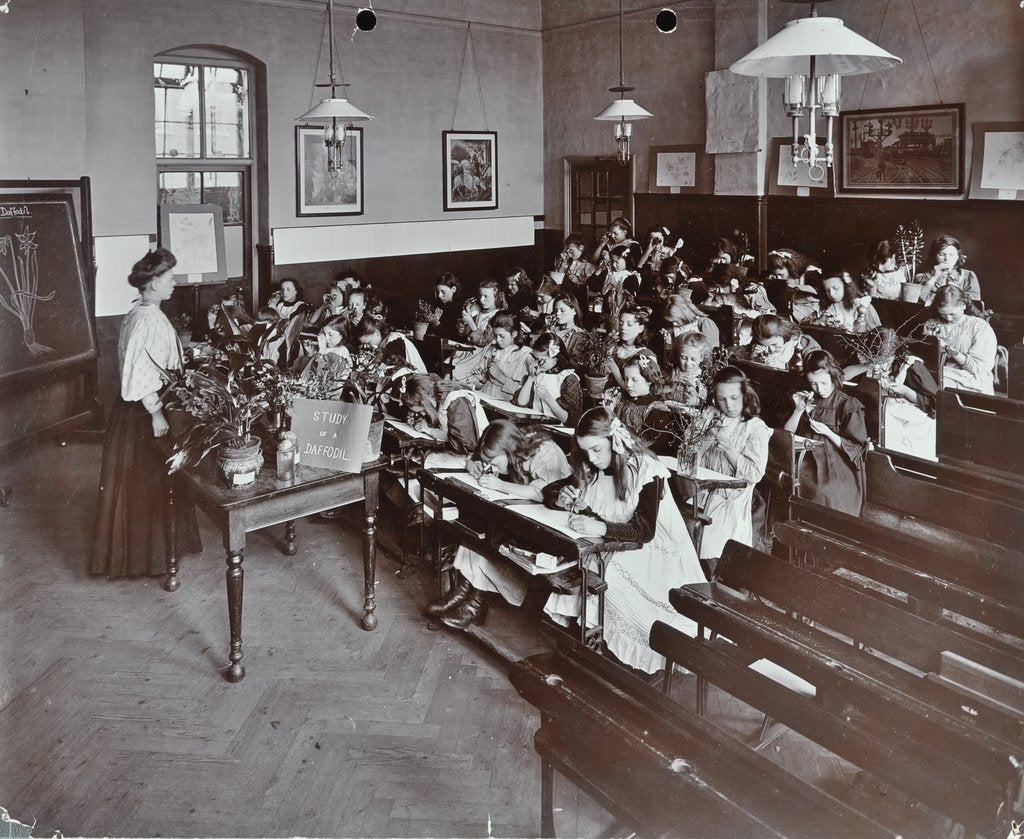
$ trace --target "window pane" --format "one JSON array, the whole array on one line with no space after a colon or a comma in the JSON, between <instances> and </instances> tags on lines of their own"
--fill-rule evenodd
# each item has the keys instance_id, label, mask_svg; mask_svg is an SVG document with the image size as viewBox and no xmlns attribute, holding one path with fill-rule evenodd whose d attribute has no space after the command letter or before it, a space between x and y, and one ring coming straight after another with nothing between
<instances>
[{"instance_id":1,"label":"window pane","mask_svg":"<svg viewBox=\"0 0 1024 839\"><path fill-rule=\"evenodd\" d=\"M204 70L205 77L206 137L206 156L212 158L249 158L248 71L235 68L206 66Z\"/></svg>"},{"instance_id":2,"label":"window pane","mask_svg":"<svg viewBox=\"0 0 1024 839\"><path fill-rule=\"evenodd\" d=\"M181 64L154 63L155 124L156 154L157 158L195 158L201 156L200 144L198 66Z\"/></svg>"},{"instance_id":3,"label":"window pane","mask_svg":"<svg viewBox=\"0 0 1024 839\"><path fill-rule=\"evenodd\" d=\"M606 227L610 224L609 215L607 212L599 212L595 214L595 224L600 227Z\"/></svg>"},{"instance_id":4,"label":"window pane","mask_svg":"<svg viewBox=\"0 0 1024 839\"><path fill-rule=\"evenodd\" d=\"M244 276L244 260L243 256L244 243L243 226L239 225L229 226L225 225L224 230L227 271L229 278L238 278Z\"/></svg>"},{"instance_id":5,"label":"window pane","mask_svg":"<svg viewBox=\"0 0 1024 839\"><path fill-rule=\"evenodd\" d=\"M588 197L592 195L592 176L590 172L585 172L578 175L579 193L580 197Z\"/></svg>"},{"instance_id":6,"label":"window pane","mask_svg":"<svg viewBox=\"0 0 1024 839\"><path fill-rule=\"evenodd\" d=\"M588 214L581 214L580 219L581 225L587 226L591 226L593 223L592 215Z\"/></svg>"},{"instance_id":7,"label":"window pane","mask_svg":"<svg viewBox=\"0 0 1024 839\"><path fill-rule=\"evenodd\" d=\"M606 197L608 194L608 174L604 172L595 173L596 187L595 195L599 197Z\"/></svg>"},{"instance_id":8,"label":"window pane","mask_svg":"<svg viewBox=\"0 0 1024 839\"><path fill-rule=\"evenodd\" d=\"M158 204L202 204L201 187L201 172L160 172L159 177L159 189Z\"/></svg>"},{"instance_id":9,"label":"window pane","mask_svg":"<svg viewBox=\"0 0 1024 839\"><path fill-rule=\"evenodd\" d=\"M203 203L218 204L223 208L223 219L225 224L244 222L243 197L243 176L241 172L204 172L203 177Z\"/></svg>"}]
</instances>

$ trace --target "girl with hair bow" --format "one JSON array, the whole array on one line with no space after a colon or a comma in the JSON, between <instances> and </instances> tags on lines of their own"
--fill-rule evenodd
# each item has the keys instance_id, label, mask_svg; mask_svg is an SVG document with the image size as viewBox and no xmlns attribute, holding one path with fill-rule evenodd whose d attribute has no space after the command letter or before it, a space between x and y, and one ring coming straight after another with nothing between
<instances>
[{"instance_id":1,"label":"girl with hair bow","mask_svg":"<svg viewBox=\"0 0 1024 839\"><path fill-rule=\"evenodd\" d=\"M672 412L664 402L662 394L666 386L665 377L655 357L644 352L634 356L622 367L623 389L613 388L607 392L610 398L610 405L617 419L632 433L659 455L669 455L672 448L672 436L670 432L674 416Z\"/></svg>"},{"instance_id":2,"label":"girl with hair bow","mask_svg":"<svg viewBox=\"0 0 1024 839\"><path fill-rule=\"evenodd\" d=\"M681 514L668 488L669 470L605 408L599 407L587 411L580 419L571 446L572 477L544 488L545 503L552 508L570 510L569 525L582 535L604 537L610 541L640 543L640 548L607 553L604 578L608 586L605 596L604 639L610 653L626 665L649 675L662 669L665 660L646 643L654 620L662 620L693 636L697 626L679 614L667 601L670 588L706 580ZM565 626L580 615L580 594L551 594L544 608L553 619ZM588 621L597 619L597 603L588 604Z\"/></svg>"},{"instance_id":3,"label":"girl with hair bow","mask_svg":"<svg viewBox=\"0 0 1024 839\"><path fill-rule=\"evenodd\" d=\"M548 332L538 336L531 346L531 359L527 362L528 372L525 382L515 397L515 403L522 406L531 406L534 410L551 415L564 425L574 426L582 411L582 392L579 376L574 369L563 344L555 334Z\"/></svg>"}]
</instances>

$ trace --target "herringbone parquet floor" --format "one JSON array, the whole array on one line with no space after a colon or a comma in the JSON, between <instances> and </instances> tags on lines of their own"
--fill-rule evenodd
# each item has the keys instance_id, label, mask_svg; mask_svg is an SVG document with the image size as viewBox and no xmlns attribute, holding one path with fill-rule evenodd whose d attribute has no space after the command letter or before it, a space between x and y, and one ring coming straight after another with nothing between
<instances>
[{"instance_id":1,"label":"herringbone parquet floor","mask_svg":"<svg viewBox=\"0 0 1024 839\"><path fill-rule=\"evenodd\" d=\"M250 534L245 563L244 631L246 679L234 685L221 678L229 642L220 537L201 515L205 553L184 559L181 590L168 595L154 579L110 581L85 575L86 553L95 513L100 446L74 442L65 448L41 444L0 464L0 483L14 486L12 506L0 510L0 804L17 820L36 824L35 836L216 836L431 837L536 836L539 830L539 763L531 744L538 716L511 688L500 661L460 634L430 631L419 610L432 593L433 578L423 572L401 580L394 560L381 555L378 565L378 628L370 634L359 629L361 572L359 537L344 525L301 521L298 556L283 557L269 532ZM852 768L789 731L772 752L783 764L837 792L851 790ZM556 826L560 836L614 835L609 817L562 779L556 779ZM505 607L493 611L488 628L522 656L544 648L530 615ZM748 707L713 692L711 718L749 739L761 720ZM682 678L677 687L683 701L692 702L692 680Z\"/></svg>"}]
</instances>

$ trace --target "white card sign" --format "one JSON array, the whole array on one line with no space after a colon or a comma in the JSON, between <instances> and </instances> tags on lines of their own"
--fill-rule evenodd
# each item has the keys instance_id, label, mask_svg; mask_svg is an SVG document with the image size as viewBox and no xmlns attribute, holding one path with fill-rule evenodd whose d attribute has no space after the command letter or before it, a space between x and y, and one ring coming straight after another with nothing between
<instances>
[{"instance_id":1,"label":"white card sign","mask_svg":"<svg viewBox=\"0 0 1024 839\"><path fill-rule=\"evenodd\" d=\"M320 400L297 398L293 401L291 429L297 436L299 456L303 465L352 473L361 472L366 452L368 432L373 410L370 406L333 400Z\"/></svg>"}]
</instances>

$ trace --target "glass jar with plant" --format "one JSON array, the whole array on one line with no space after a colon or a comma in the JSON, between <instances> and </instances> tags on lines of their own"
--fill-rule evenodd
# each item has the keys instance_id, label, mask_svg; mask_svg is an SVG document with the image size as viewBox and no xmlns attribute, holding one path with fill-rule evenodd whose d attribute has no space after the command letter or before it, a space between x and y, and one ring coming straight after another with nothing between
<instances>
[{"instance_id":1,"label":"glass jar with plant","mask_svg":"<svg viewBox=\"0 0 1024 839\"><path fill-rule=\"evenodd\" d=\"M162 371L167 385L164 397L164 406L185 413L189 423L175 441L174 451L167 462L170 474L186 466L196 466L214 450L218 450L218 464L230 486L241 486L254 481L262 466L261 442L256 432L257 422L268 413L285 406L293 389L289 379L272 361L263 357L265 345L279 337L284 324L254 323L245 334L218 337L211 346L198 347L187 352L182 370Z\"/></svg>"},{"instance_id":2,"label":"glass jar with plant","mask_svg":"<svg viewBox=\"0 0 1024 839\"><path fill-rule=\"evenodd\" d=\"M672 436L676 445L677 467L679 474L689 477L695 476L704 450L713 439L719 420L714 415L699 408L686 406L679 402L667 401L663 403L674 413L674 420L667 430Z\"/></svg>"}]
</instances>

